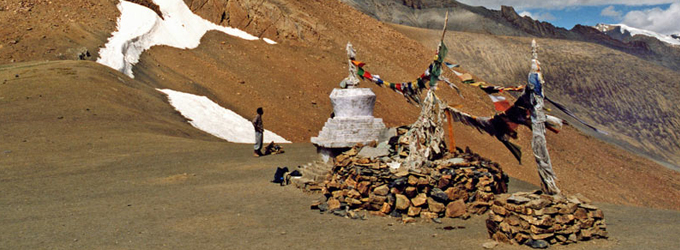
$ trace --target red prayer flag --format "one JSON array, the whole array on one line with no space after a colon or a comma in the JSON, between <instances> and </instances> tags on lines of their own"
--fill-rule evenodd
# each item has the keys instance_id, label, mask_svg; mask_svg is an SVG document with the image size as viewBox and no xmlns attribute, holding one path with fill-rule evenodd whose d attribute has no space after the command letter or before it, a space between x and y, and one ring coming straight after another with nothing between
<instances>
[{"instance_id":1,"label":"red prayer flag","mask_svg":"<svg viewBox=\"0 0 680 250\"><path fill-rule=\"evenodd\" d=\"M370 79L372 80L373 78L371 74L367 71L365 71L363 77L368 78L366 79Z\"/></svg>"},{"instance_id":2,"label":"red prayer flag","mask_svg":"<svg viewBox=\"0 0 680 250\"><path fill-rule=\"evenodd\" d=\"M511 105L510 104L506 99L505 97L501 96L499 96L489 95L494 104L495 109L500 112L503 112L509 109Z\"/></svg>"}]
</instances>

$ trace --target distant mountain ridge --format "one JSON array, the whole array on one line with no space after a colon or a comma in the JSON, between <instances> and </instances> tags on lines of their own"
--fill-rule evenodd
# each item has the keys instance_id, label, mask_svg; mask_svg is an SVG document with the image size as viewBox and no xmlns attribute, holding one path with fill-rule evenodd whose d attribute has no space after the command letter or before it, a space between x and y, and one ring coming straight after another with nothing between
<instances>
[{"instance_id":1,"label":"distant mountain ridge","mask_svg":"<svg viewBox=\"0 0 680 250\"><path fill-rule=\"evenodd\" d=\"M483 7L475 7L460 3L454 0L340 0L351 6L381 21L421 28L442 29L445 12L450 11L449 30L496 35L564 39L568 40L590 42L606 46L641 58L676 71L680 71L680 47L676 48L660 41L657 37L641 37L634 39L617 39L590 26L576 25L569 30L555 26L547 22L538 21L526 16L520 16L512 6L502 6L500 10L490 10Z\"/></svg>"},{"instance_id":2,"label":"distant mountain ridge","mask_svg":"<svg viewBox=\"0 0 680 250\"><path fill-rule=\"evenodd\" d=\"M635 28L622 24L614 24L610 25L606 24L597 24L594 28L607 35L618 40L626 42L632 40L637 35L639 35L656 38L660 41L673 45L680 45L680 36L674 35L665 35L657 33L652 31Z\"/></svg>"}]
</instances>

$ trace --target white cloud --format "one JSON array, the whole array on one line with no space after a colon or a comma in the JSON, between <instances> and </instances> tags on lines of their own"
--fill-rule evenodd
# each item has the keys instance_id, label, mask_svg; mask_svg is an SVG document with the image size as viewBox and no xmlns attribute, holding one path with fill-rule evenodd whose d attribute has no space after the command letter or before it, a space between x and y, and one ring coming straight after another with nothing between
<instances>
[{"instance_id":1,"label":"white cloud","mask_svg":"<svg viewBox=\"0 0 680 250\"><path fill-rule=\"evenodd\" d=\"M521 12L517 14L521 16L526 16L536 20L543 21L552 21L556 19L556 17L555 16L548 12L544 12L536 13L536 14L526 11L521 11Z\"/></svg>"},{"instance_id":2,"label":"white cloud","mask_svg":"<svg viewBox=\"0 0 680 250\"><path fill-rule=\"evenodd\" d=\"M668 9L654 8L643 10L628 12L623 18L622 23L632 27L648 30L667 35L680 33L680 3L677 2L670 5Z\"/></svg>"},{"instance_id":3,"label":"white cloud","mask_svg":"<svg viewBox=\"0 0 680 250\"><path fill-rule=\"evenodd\" d=\"M531 13L527 11L523 11L517 14L524 17L527 17L534 18L532 13Z\"/></svg>"},{"instance_id":4,"label":"white cloud","mask_svg":"<svg viewBox=\"0 0 680 250\"><path fill-rule=\"evenodd\" d=\"M612 5L609 6L605 8L601 11L601 15L606 17L621 18L622 14L622 12L618 11L616 11L614 6Z\"/></svg>"},{"instance_id":5,"label":"white cloud","mask_svg":"<svg viewBox=\"0 0 680 250\"><path fill-rule=\"evenodd\" d=\"M570 7L587 6L618 5L619 4L624 5L635 6L654 5L675 3L679 0L548 0L550 1L542 0L459 0L459 2L474 6L482 6L493 9L500 9L500 5L512 6L518 9L562 9Z\"/></svg>"}]
</instances>

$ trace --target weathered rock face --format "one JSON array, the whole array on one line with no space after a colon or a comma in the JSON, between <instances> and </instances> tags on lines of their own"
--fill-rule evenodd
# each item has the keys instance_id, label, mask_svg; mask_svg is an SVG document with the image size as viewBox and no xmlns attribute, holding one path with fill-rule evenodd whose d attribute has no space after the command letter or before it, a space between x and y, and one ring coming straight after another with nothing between
<instances>
[{"instance_id":1,"label":"weathered rock face","mask_svg":"<svg viewBox=\"0 0 680 250\"><path fill-rule=\"evenodd\" d=\"M509 6L501 6L501 16L521 30L528 33L539 37L562 38L567 38L568 34L563 34L569 32L565 29L557 28L551 24L546 22L542 22L526 17L519 16L513 7Z\"/></svg>"},{"instance_id":2,"label":"weathered rock face","mask_svg":"<svg viewBox=\"0 0 680 250\"><path fill-rule=\"evenodd\" d=\"M525 244L535 247L545 248L549 244L568 244L598 238L608 238L603 212L595 206L591 205L589 200L582 196L545 195L537 191L533 193L521 193L497 195L486 222L490 237L496 241L513 244Z\"/></svg>"},{"instance_id":3,"label":"weathered rock face","mask_svg":"<svg viewBox=\"0 0 680 250\"><path fill-rule=\"evenodd\" d=\"M234 27L245 31L256 36L268 38L279 41L283 39L295 40L314 37L318 35L308 20L304 20L300 15L291 15L290 11L286 6L275 1L247 0L183 0L194 13L210 21L220 25Z\"/></svg>"},{"instance_id":4,"label":"weathered rock face","mask_svg":"<svg viewBox=\"0 0 680 250\"><path fill-rule=\"evenodd\" d=\"M278 33L277 28L271 28L273 22L261 14L268 12L277 13L281 14L279 9L273 6L269 6L264 4L256 5L256 1L242 0L183 0L194 13L216 24L238 28L255 35L261 35L265 37L274 38Z\"/></svg>"},{"instance_id":5,"label":"weathered rock face","mask_svg":"<svg viewBox=\"0 0 680 250\"><path fill-rule=\"evenodd\" d=\"M163 18L163 16L160 10L160 7L151 0L128 0L131 2L139 4L148 8L154 11L159 17Z\"/></svg>"},{"instance_id":6,"label":"weathered rock face","mask_svg":"<svg viewBox=\"0 0 680 250\"><path fill-rule=\"evenodd\" d=\"M421 9L423 6L423 4L421 0L403 0L403 5L407 6L411 8L417 9Z\"/></svg>"},{"instance_id":7,"label":"weathered rock face","mask_svg":"<svg viewBox=\"0 0 680 250\"><path fill-rule=\"evenodd\" d=\"M587 41L595 41L600 44L606 45L606 46L639 55L647 55L651 52L649 47L647 43L639 41L628 41L624 40L622 36L618 38L609 34L621 34L619 27L618 30L603 33L592 27L588 26L584 26L579 24L574 26L570 31L576 34L579 34L581 38L580 40Z\"/></svg>"}]
</instances>

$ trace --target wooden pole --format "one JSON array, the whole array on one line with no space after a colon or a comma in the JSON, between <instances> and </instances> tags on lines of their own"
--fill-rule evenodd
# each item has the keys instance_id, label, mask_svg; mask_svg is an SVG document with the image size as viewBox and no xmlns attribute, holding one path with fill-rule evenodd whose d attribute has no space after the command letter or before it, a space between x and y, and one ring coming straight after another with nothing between
<instances>
[{"instance_id":1,"label":"wooden pole","mask_svg":"<svg viewBox=\"0 0 680 250\"><path fill-rule=\"evenodd\" d=\"M447 109L445 112L447 117L448 127L448 131L449 145L448 150L450 153L454 153L456 147L454 134L453 127L453 118L450 110Z\"/></svg>"},{"instance_id":2,"label":"wooden pole","mask_svg":"<svg viewBox=\"0 0 680 250\"><path fill-rule=\"evenodd\" d=\"M449 11L447 10L445 18L444 28L443 29L442 36L440 41L442 41L443 42L447 28L448 22Z\"/></svg>"},{"instance_id":3,"label":"wooden pole","mask_svg":"<svg viewBox=\"0 0 680 250\"><path fill-rule=\"evenodd\" d=\"M447 125L449 144L448 150L450 153L454 153L455 151L456 146L453 128L453 118L451 113L449 109L444 112L446 113L447 121ZM441 48L441 46L444 40L447 28L448 22L449 11L447 10L445 18L444 26L443 28L442 35L438 49L438 53Z\"/></svg>"}]
</instances>

